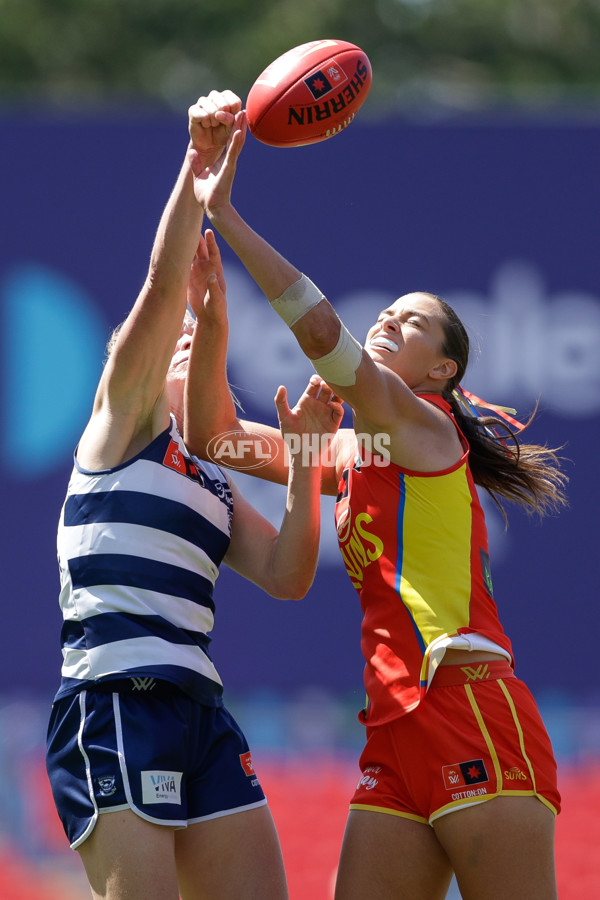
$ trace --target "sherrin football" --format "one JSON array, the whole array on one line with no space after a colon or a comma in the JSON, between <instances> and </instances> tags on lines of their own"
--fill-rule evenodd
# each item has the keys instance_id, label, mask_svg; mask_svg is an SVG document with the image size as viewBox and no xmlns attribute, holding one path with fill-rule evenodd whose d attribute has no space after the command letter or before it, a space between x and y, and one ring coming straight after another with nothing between
<instances>
[{"instance_id":1,"label":"sherrin football","mask_svg":"<svg viewBox=\"0 0 600 900\"><path fill-rule=\"evenodd\" d=\"M372 72L369 59L359 47L346 41L324 39L303 44L288 51L271 63L256 80L247 97L246 112L249 130L260 141L273 147L296 147L323 141L342 131L353 119L367 97L372 81Z\"/></svg>"}]
</instances>

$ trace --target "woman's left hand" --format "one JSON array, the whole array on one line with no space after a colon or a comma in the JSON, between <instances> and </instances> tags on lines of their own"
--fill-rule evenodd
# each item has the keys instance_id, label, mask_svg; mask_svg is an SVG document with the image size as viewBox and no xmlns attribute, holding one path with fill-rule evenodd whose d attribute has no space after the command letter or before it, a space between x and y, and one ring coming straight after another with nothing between
<instances>
[{"instance_id":1,"label":"woman's left hand","mask_svg":"<svg viewBox=\"0 0 600 900\"><path fill-rule=\"evenodd\" d=\"M280 386L275 397L275 402L281 431L292 456L301 453L303 449L311 447L311 441L303 439L302 435L311 436L318 435L321 452L325 451L331 441L321 439L325 436L333 437L341 424L344 412L341 399L316 373L311 378L305 390L294 407L290 408L287 397L287 388ZM302 459L304 464L311 461Z\"/></svg>"}]
</instances>

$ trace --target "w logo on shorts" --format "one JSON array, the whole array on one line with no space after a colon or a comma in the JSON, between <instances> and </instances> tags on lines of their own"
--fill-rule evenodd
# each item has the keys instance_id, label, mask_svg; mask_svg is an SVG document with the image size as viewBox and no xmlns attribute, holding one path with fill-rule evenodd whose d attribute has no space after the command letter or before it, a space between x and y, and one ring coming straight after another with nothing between
<instances>
[{"instance_id":1,"label":"w logo on shorts","mask_svg":"<svg viewBox=\"0 0 600 900\"><path fill-rule=\"evenodd\" d=\"M472 666L462 666L461 670L465 675L467 679L467 683L477 681L486 680L490 678L490 673L488 664L481 664L476 667Z\"/></svg>"},{"instance_id":2,"label":"w logo on shorts","mask_svg":"<svg viewBox=\"0 0 600 900\"><path fill-rule=\"evenodd\" d=\"M251 751L242 754L241 753L239 757L241 765L246 775L250 776L255 775L252 760Z\"/></svg>"},{"instance_id":3,"label":"w logo on shorts","mask_svg":"<svg viewBox=\"0 0 600 900\"><path fill-rule=\"evenodd\" d=\"M152 677L140 677L132 676L130 680L131 680L132 684L132 691L151 691L155 687L156 683L156 679Z\"/></svg>"},{"instance_id":4,"label":"w logo on shorts","mask_svg":"<svg viewBox=\"0 0 600 900\"><path fill-rule=\"evenodd\" d=\"M486 768L482 759L476 759L442 767L442 773L446 789L450 790L460 786L462 787L479 783L483 783L489 781L489 777Z\"/></svg>"}]
</instances>

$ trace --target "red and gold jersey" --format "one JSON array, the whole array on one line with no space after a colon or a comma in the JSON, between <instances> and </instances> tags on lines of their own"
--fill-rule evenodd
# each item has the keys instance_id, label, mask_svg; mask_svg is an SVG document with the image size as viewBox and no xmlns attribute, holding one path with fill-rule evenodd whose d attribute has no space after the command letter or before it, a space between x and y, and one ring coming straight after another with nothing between
<instances>
[{"instance_id":1,"label":"red and gold jersey","mask_svg":"<svg viewBox=\"0 0 600 900\"><path fill-rule=\"evenodd\" d=\"M335 511L339 545L349 576L360 597L363 611L362 648L365 659L365 684L369 700L365 721L373 725L389 721L414 709L426 691L430 676L431 650L456 635L478 633L511 653L511 645L501 626L493 596L484 516L468 463L468 444L460 433L465 452L455 465L444 471L428 473L410 471L375 456L355 457L343 472ZM450 405L438 395L422 395L450 415Z\"/></svg>"}]
</instances>

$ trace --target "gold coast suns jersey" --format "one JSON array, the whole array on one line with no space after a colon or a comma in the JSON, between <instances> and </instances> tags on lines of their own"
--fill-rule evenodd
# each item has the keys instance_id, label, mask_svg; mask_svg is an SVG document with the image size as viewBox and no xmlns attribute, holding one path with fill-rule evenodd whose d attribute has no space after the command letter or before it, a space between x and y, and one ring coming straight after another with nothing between
<instances>
[{"instance_id":1,"label":"gold coast suns jersey","mask_svg":"<svg viewBox=\"0 0 600 900\"><path fill-rule=\"evenodd\" d=\"M339 546L350 578L360 597L363 613L361 642L365 661L365 685L369 699L364 721L373 725L389 721L413 710L423 697L431 677L432 651L457 635L477 633L512 654L511 645L500 624L493 596L484 516L468 464L468 444L459 429L465 453L453 467L440 472L412 472L374 455L356 456L343 471L335 512ZM438 395L422 395L450 415L450 405Z\"/></svg>"}]
</instances>

